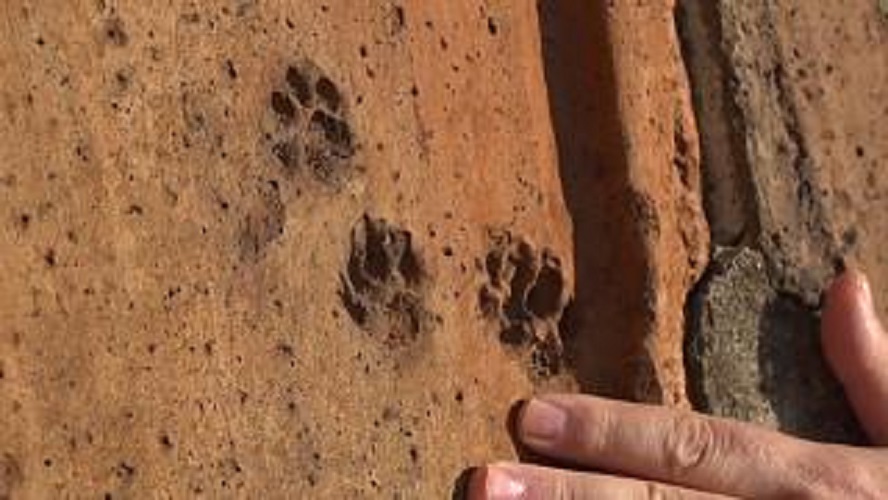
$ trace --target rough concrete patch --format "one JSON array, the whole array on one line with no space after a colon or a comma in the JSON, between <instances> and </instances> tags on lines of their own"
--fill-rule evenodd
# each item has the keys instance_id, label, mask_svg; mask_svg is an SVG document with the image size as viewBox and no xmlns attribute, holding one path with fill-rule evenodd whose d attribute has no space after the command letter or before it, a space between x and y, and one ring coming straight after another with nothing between
<instances>
[{"instance_id":1,"label":"rough concrete patch","mask_svg":"<svg viewBox=\"0 0 888 500\"><path fill-rule=\"evenodd\" d=\"M806 131L806 118L812 107L801 88L800 71L788 69L796 64L799 52L811 52L784 45L782 11L764 2L684 0L681 5L680 23L688 65L695 88L696 110L702 129L706 182L705 203L716 243L730 246L747 245L762 249L774 283L802 299L809 306L816 306L820 289L832 278L835 264L845 259L845 252L822 179L820 163L827 164L834 162L819 157L819 139Z\"/></svg>"},{"instance_id":2,"label":"rough concrete patch","mask_svg":"<svg viewBox=\"0 0 888 500\"><path fill-rule=\"evenodd\" d=\"M836 442L862 442L862 435L838 385L822 359L818 334L819 320L817 313L797 300L774 289L769 282L763 255L750 249L721 249L716 251L711 273L692 302L692 326L686 349L690 375L695 385L691 391L695 404L701 409L719 416L739 419L769 426L803 437Z\"/></svg>"}]
</instances>

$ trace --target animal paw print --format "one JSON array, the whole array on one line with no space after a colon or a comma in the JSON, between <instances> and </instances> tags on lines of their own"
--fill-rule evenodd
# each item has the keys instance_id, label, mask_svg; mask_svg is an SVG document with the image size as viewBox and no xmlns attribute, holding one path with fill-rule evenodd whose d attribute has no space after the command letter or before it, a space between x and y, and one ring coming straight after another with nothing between
<instances>
[{"instance_id":1,"label":"animal paw print","mask_svg":"<svg viewBox=\"0 0 888 500\"><path fill-rule=\"evenodd\" d=\"M415 342L423 335L431 331L438 318L428 310L425 304L425 286L427 277L409 231L395 226L382 219L376 219L366 215L354 227L352 233L351 251L346 270L342 276L342 298L346 309L356 324L390 348L404 347Z\"/></svg>"},{"instance_id":2,"label":"animal paw print","mask_svg":"<svg viewBox=\"0 0 888 500\"><path fill-rule=\"evenodd\" d=\"M305 172L322 184L333 187L340 187L354 171L353 159L357 151L356 139L348 117L346 99L337 85L315 64L308 59L287 67L281 87L272 91L270 97L270 109L275 119L275 130L269 135L272 152L284 169L291 173Z\"/></svg>"},{"instance_id":3,"label":"animal paw print","mask_svg":"<svg viewBox=\"0 0 888 500\"><path fill-rule=\"evenodd\" d=\"M532 373L540 378L558 374L562 369L564 355L559 326L569 299L560 260L547 249L540 251L524 239L518 238L507 231L498 231L491 234L491 247L485 259L487 282L482 287L479 294L479 306L484 315L498 324L500 342L514 351L524 355Z\"/></svg>"}]
</instances>

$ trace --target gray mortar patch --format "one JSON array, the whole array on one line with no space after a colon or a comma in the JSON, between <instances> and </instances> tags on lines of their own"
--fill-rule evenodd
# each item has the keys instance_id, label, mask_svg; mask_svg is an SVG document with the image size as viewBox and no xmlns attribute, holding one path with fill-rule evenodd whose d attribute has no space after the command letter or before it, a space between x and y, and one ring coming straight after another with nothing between
<instances>
[{"instance_id":1,"label":"gray mortar patch","mask_svg":"<svg viewBox=\"0 0 888 500\"><path fill-rule=\"evenodd\" d=\"M692 398L698 409L720 416L758 423L802 437L824 441L854 443L863 442L863 436L838 383L831 374L820 352L818 312L804 305L801 300L775 290L769 282L764 256L748 248L734 249L718 248L707 276L691 303L691 326L686 345L686 358Z\"/></svg>"}]
</instances>

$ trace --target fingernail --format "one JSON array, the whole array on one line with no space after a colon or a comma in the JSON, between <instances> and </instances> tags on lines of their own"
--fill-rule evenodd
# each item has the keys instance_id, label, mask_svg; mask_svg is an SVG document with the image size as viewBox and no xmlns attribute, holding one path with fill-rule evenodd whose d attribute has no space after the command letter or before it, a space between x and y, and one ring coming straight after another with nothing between
<instances>
[{"instance_id":1,"label":"fingernail","mask_svg":"<svg viewBox=\"0 0 888 500\"><path fill-rule=\"evenodd\" d=\"M881 332L881 325L878 312L876 310L876 306L869 281L865 275L861 273L857 275L857 281L858 291L862 307L862 311L866 324L875 331Z\"/></svg>"},{"instance_id":2,"label":"fingernail","mask_svg":"<svg viewBox=\"0 0 888 500\"><path fill-rule=\"evenodd\" d=\"M527 489L524 483L518 478L512 475L508 470L497 467L490 467L486 470L485 491L487 500L518 500L525 497Z\"/></svg>"},{"instance_id":3,"label":"fingernail","mask_svg":"<svg viewBox=\"0 0 888 500\"><path fill-rule=\"evenodd\" d=\"M868 279L867 279L866 275L859 271L853 274L858 293L864 304L868 308L872 308L873 304L873 298Z\"/></svg>"},{"instance_id":4,"label":"fingernail","mask_svg":"<svg viewBox=\"0 0 888 500\"><path fill-rule=\"evenodd\" d=\"M558 441L564 433L567 421L567 413L561 408L553 404L537 399L533 399L527 403L523 410L520 422L521 433L523 440L532 444L547 445Z\"/></svg>"}]
</instances>

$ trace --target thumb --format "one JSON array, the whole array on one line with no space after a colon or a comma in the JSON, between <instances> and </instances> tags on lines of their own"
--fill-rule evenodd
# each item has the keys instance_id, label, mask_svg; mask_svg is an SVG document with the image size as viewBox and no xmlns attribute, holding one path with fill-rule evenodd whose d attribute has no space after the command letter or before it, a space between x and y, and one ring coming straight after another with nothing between
<instances>
[{"instance_id":1,"label":"thumb","mask_svg":"<svg viewBox=\"0 0 888 500\"><path fill-rule=\"evenodd\" d=\"M871 290L866 278L861 272L847 271L836 279L826 293L826 303L822 318L822 340L825 357L843 386L847 396L856 412L858 418L875 445L888 445L888 337L876 314Z\"/></svg>"}]
</instances>

